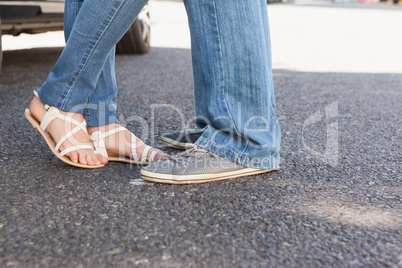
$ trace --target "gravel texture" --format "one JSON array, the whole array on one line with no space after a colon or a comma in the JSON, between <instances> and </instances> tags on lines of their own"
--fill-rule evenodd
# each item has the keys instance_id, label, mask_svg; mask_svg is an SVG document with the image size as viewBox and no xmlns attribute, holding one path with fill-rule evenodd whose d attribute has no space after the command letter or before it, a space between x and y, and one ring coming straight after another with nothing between
<instances>
[{"instance_id":1,"label":"gravel texture","mask_svg":"<svg viewBox=\"0 0 402 268\"><path fill-rule=\"evenodd\" d=\"M283 139L281 169L277 172L212 183L179 186L148 183L140 179L138 166L111 162L102 169L90 170L78 169L62 163L53 156L38 133L22 115L32 96L32 90L40 87L61 51L58 47L28 50L8 51L4 54L3 71L0 80L0 173L0 267L393 267L402 267L402 186L400 170L401 160L401 95L402 73L312 72L274 66L277 108ZM151 144L164 150L158 138L162 132L182 128L178 114L172 107L182 111L187 122L194 116L193 109L191 54L189 49L153 48L146 56L117 56L117 67L119 114L128 127ZM327 128L330 124L338 128L338 156L336 165L312 154L306 147L323 154L327 144ZM310 125L304 123L319 109L323 120ZM325 107L334 103L338 111L327 120ZM141 120L147 123L148 133L141 126Z\"/></svg>"}]
</instances>

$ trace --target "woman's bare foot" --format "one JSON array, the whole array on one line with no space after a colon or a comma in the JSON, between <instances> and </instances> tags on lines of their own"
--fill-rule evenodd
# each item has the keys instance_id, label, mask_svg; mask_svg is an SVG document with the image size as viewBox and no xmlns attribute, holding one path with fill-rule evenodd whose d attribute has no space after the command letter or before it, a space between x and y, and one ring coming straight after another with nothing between
<instances>
[{"instance_id":1,"label":"woman's bare foot","mask_svg":"<svg viewBox=\"0 0 402 268\"><path fill-rule=\"evenodd\" d=\"M109 136L105 138L105 145L107 152L109 156L124 156L132 158L131 144L131 140L132 134L129 130L124 130L119 132L118 132ZM108 131L119 127L120 124L114 123L105 126L99 127L88 128L88 133L91 135L93 132L98 131L105 133ZM158 152L155 156L154 161L161 160L168 158L168 155L160 150L153 148L147 153L147 158L148 160L152 152ZM143 152L146 146L144 142L137 138L136 154L141 157Z\"/></svg>"},{"instance_id":2,"label":"woman's bare foot","mask_svg":"<svg viewBox=\"0 0 402 268\"><path fill-rule=\"evenodd\" d=\"M78 163L91 166L96 165L106 164L108 162L107 158L95 154L94 150L88 149L79 149L71 152L67 154L74 163ZM58 118L56 118L49 124L47 128L50 134L56 143L57 144L62 137L71 130L76 127L76 125ZM81 145L92 145L87 135L84 131L80 130L72 136L65 141L61 146L59 150L62 151L72 146ZM34 97L29 106L29 110L34 117L40 122L47 111L44 107L40 99L36 97ZM85 120L81 114L73 113L68 113L60 111L61 114L71 117L79 122L83 122Z\"/></svg>"}]
</instances>

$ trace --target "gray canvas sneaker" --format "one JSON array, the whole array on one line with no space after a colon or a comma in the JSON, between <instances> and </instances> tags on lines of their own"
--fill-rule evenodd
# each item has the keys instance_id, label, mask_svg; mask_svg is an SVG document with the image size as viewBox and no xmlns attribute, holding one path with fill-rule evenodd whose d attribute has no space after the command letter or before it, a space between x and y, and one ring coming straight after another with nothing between
<instances>
[{"instance_id":1,"label":"gray canvas sneaker","mask_svg":"<svg viewBox=\"0 0 402 268\"><path fill-rule=\"evenodd\" d=\"M204 130L192 129L185 129L185 130L168 133L165 133L161 135L161 140L166 146L177 149L185 150L186 148L186 144L191 143L189 144L194 144L202 134Z\"/></svg>"},{"instance_id":2,"label":"gray canvas sneaker","mask_svg":"<svg viewBox=\"0 0 402 268\"><path fill-rule=\"evenodd\" d=\"M168 159L157 161L141 169L141 176L144 180L163 183L178 184L200 183L226 179L262 173L271 171L261 169L249 168L239 165L202 148L195 145L188 144L185 152L169 157Z\"/></svg>"}]
</instances>

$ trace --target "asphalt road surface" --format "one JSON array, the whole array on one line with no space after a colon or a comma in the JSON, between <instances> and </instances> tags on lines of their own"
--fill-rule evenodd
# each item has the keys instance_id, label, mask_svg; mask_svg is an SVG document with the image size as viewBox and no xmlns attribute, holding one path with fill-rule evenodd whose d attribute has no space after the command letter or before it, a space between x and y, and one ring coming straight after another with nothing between
<instances>
[{"instance_id":1,"label":"asphalt road surface","mask_svg":"<svg viewBox=\"0 0 402 268\"><path fill-rule=\"evenodd\" d=\"M272 173L198 185L169 185L146 183L139 176L140 167L111 162L102 169L88 170L71 167L57 160L22 114L32 97L32 90L40 87L61 51L61 47L43 48L39 43L47 40L39 35L37 48L5 51L0 83L0 173L0 267L394 267L402 267L402 226L401 137L402 38L400 34L402 11L399 7L379 6L289 5L269 5L272 36L274 76L278 116L281 125L283 142L281 170ZM153 48L146 56L117 56L117 67L119 115L123 124L153 145L163 149L158 137L165 131L180 129L183 123L191 123L193 112L191 57L185 12L180 3L154 2L152 6L153 18Z\"/></svg>"}]
</instances>

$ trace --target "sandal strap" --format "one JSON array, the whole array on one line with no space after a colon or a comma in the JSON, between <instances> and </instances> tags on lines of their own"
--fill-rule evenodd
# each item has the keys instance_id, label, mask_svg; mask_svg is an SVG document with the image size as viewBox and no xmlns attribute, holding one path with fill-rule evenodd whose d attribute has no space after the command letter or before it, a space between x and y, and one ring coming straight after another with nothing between
<instances>
[{"instance_id":1,"label":"sandal strap","mask_svg":"<svg viewBox=\"0 0 402 268\"><path fill-rule=\"evenodd\" d=\"M93 141L94 143L95 151L96 155L98 153L107 158L108 156L105 144L104 139L109 136L117 133L121 131L128 130L125 128L120 126L116 128L115 128L104 133L100 131L96 131L89 135L89 139Z\"/></svg>"},{"instance_id":2,"label":"sandal strap","mask_svg":"<svg viewBox=\"0 0 402 268\"><path fill-rule=\"evenodd\" d=\"M152 148L151 147L147 145L144 149L142 153L141 162L146 162L148 153Z\"/></svg>"},{"instance_id":3,"label":"sandal strap","mask_svg":"<svg viewBox=\"0 0 402 268\"><path fill-rule=\"evenodd\" d=\"M71 123L79 127L86 133L87 133L86 124L85 120L82 122L80 122L76 120L71 117L66 116L61 114L58 114L56 117L63 120Z\"/></svg>"},{"instance_id":4,"label":"sandal strap","mask_svg":"<svg viewBox=\"0 0 402 268\"><path fill-rule=\"evenodd\" d=\"M137 140L136 142L137 137L132 133L131 134L131 150L134 161L139 162L139 158L136 151L137 147Z\"/></svg>"},{"instance_id":5,"label":"sandal strap","mask_svg":"<svg viewBox=\"0 0 402 268\"><path fill-rule=\"evenodd\" d=\"M96 154L100 154L104 157L107 158L108 156L104 140L105 138L105 136L103 132L99 131L94 131L90 136L89 134L89 139L93 141L95 149L94 153Z\"/></svg>"},{"instance_id":6,"label":"sandal strap","mask_svg":"<svg viewBox=\"0 0 402 268\"><path fill-rule=\"evenodd\" d=\"M91 140L95 141L99 141L106 138L107 137L121 131L128 130L125 128L120 126L120 127L115 128L104 133L101 131L96 131L94 132L89 136Z\"/></svg>"},{"instance_id":7,"label":"sandal strap","mask_svg":"<svg viewBox=\"0 0 402 268\"><path fill-rule=\"evenodd\" d=\"M127 130L128 131L125 127L120 126L104 133L100 131L96 131L92 133L89 137L94 143L95 153L98 153L105 157L109 157L108 156L104 140L107 137L116 133ZM156 151L152 151L147 161L147 156L152 147L146 145L141 155L141 162L149 162L153 162L157 153ZM131 147L132 157L135 162L139 162L140 160L139 156L136 151L137 147L137 138L131 131Z\"/></svg>"},{"instance_id":8,"label":"sandal strap","mask_svg":"<svg viewBox=\"0 0 402 268\"><path fill-rule=\"evenodd\" d=\"M117 133L123 131L128 130L124 127L120 126L118 127L108 131L103 134L104 135L103 138L105 138L109 136Z\"/></svg>"},{"instance_id":9,"label":"sandal strap","mask_svg":"<svg viewBox=\"0 0 402 268\"><path fill-rule=\"evenodd\" d=\"M47 108L47 112L42 119L40 126L43 131L45 131L48 126L54 119L58 118L71 123L75 125L80 127L86 134L87 132L86 127L85 129L86 124L85 119L82 123L70 117L61 114L59 109L56 109L58 108L52 106L48 106Z\"/></svg>"},{"instance_id":10,"label":"sandal strap","mask_svg":"<svg viewBox=\"0 0 402 268\"><path fill-rule=\"evenodd\" d=\"M40 122L40 127L44 132L48 126L60 113L60 112L57 108L53 107L49 107L46 113L42 119L41 124Z\"/></svg>"},{"instance_id":11,"label":"sandal strap","mask_svg":"<svg viewBox=\"0 0 402 268\"><path fill-rule=\"evenodd\" d=\"M63 136L55 146L55 150L58 151L61 146L65 141L76 133L81 130L87 133L86 124L85 119L82 123L70 117L61 114L59 109L55 107L45 104L44 107L47 111L42 120L40 124L40 127L44 132L48 126L54 119L58 118L70 123L76 125L76 127ZM59 154L63 155L67 154L72 151L82 149L95 149L89 145L79 145L77 146L73 146L64 150ZM36 97L40 99L38 93L35 89L33 92Z\"/></svg>"},{"instance_id":12,"label":"sandal strap","mask_svg":"<svg viewBox=\"0 0 402 268\"><path fill-rule=\"evenodd\" d=\"M157 154L157 152L155 151L151 152L149 158L147 156L150 150L154 149L148 145L146 145L141 155L141 162L144 163L149 162L153 162L155 157ZM132 138L131 146L132 154L134 161L139 162L139 155L138 155L136 150L137 148L137 140L136 142L137 137L132 133L130 134L132 134L131 138ZM147 157L148 158L148 162L147 159Z\"/></svg>"},{"instance_id":13,"label":"sandal strap","mask_svg":"<svg viewBox=\"0 0 402 268\"><path fill-rule=\"evenodd\" d=\"M153 151L150 155L149 160L149 162L154 162L155 156L157 155L157 151Z\"/></svg>"},{"instance_id":14,"label":"sandal strap","mask_svg":"<svg viewBox=\"0 0 402 268\"><path fill-rule=\"evenodd\" d=\"M93 147L89 145L79 145L75 146L72 146L66 149L61 152L60 151L60 155L62 155L62 156L67 154L73 151L83 149L93 149Z\"/></svg>"},{"instance_id":15,"label":"sandal strap","mask_svg":"<svg viewBox=\"0 0 402 268\"><path fill-rule=\"evenodd\" d=\"M80 125L77 126L62 137L57 144L55 148L56 151L58 151L60 147L67 139L71 137L76 133L84 128L86 124L84 120ZM85 129L84 131L86 132Z\"/></svg>"}]
</instances>

